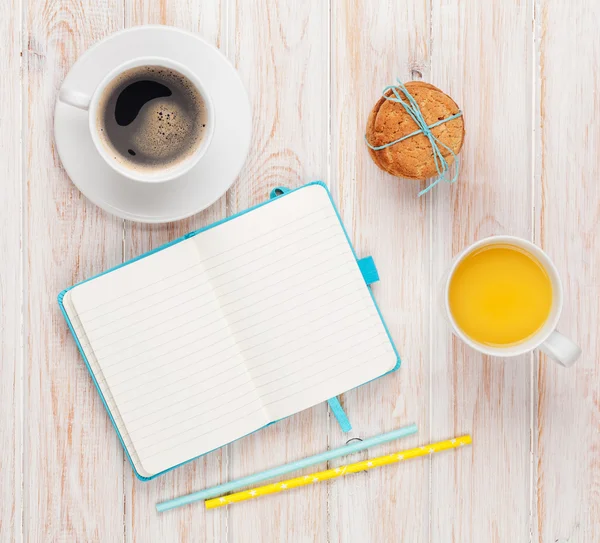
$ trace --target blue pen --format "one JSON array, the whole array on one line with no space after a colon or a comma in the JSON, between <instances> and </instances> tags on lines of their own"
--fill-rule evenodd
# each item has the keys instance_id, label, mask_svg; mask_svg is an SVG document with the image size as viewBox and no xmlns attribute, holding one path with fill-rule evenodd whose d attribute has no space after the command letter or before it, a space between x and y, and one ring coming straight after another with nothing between
<instances>
[{"instance_id":1,"label":"blue pen","mask_svg":"<svg viewBox=\"0 0 600 543\"><path fill-rule=\"evenodd\" d=\"M156 504L157 512L162 512L199 501L216 497L248 485L252 485L265 480L283 475L288 473L360 451L376 445L385 443L417 433L416 423L376 436L315 455L290 463L273 468L226 483L193 493Z\"/></svg>"}]
</instances>

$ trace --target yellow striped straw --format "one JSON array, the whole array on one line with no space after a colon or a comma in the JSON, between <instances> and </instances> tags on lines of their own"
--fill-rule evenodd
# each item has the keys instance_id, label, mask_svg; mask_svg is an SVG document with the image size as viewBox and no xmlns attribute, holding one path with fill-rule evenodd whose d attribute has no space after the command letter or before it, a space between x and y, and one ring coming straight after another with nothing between
<instances>
[{"instance_id":1,"label":"yellow striped straw","mask_svg":"<svg viewBox=\"0 0 600 543\"><path fill-rule=\"evenodd\" d=\"M470 434L459 437L375 458L299 477L276 483L258 487L205 501L206 509L212 509L247 500L292 489L343 476L423 456L471 444L472 440Z\"/></svg>"}]
</instances>

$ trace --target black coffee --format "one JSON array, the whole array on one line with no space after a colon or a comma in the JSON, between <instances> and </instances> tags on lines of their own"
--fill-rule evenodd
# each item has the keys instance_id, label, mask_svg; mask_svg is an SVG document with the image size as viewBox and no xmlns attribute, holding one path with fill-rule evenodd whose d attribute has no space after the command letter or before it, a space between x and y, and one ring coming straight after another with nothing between
<instances>
[{"instance_id":1,"label":"black coffee","mask_svg":"<svg viewBox=\"0 0 600 543\"><path fill-rule=\"evenodd\" d=\"M128 168L146 171L159 170L173 166L189 157L198 148L206 131L207 115L204 101L195 86L184 76L176 71L158 66L145 66L128 70L115 79L104 92L99 105L97 122L100 135L105 145L114 158Z\"/></svg>"}]
</instances>

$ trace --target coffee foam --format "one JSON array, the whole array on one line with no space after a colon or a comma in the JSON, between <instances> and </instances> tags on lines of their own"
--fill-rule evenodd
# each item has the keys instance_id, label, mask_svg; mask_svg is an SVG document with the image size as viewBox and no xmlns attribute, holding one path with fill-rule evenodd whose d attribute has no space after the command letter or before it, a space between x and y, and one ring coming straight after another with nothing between
<instances>
[{"instance_id":1,"label":"coffee foam","mask_svg":"<svg viewBox=\"0 0 600 543\"><path fill-rule=\"evenodd\" d=\"M179 155L186 147L194 147L194 141L187 142L193 129L193 124L185 117L185 113L180 105L163 98L157 98L145 105L135 121L141 128L132 136L132 143L138 151L150 156L154 156L158 159L165 158L177 151Z\"/></svg>"},{"instance_id":2,"label":"coffee foam","mask_svg":"<svg viewBox=\"0 0 600 543\"><path fill-rule=\"evenodd\" d=\"M194 85L182 75L173 70L154 66L144 66L126 71L114 80L105 90L101 99L97 122L102 141L117 162L129 169L136 171L152 172L170 168L188 159L198 148L206 132L207 113L204 101ZM118 126L114 114L117 99L124 89L136 82L145 80L158 82L173 91L171 96L154 98L143 105L133 122L126 126Z\"/></svg>"}]
</instances>

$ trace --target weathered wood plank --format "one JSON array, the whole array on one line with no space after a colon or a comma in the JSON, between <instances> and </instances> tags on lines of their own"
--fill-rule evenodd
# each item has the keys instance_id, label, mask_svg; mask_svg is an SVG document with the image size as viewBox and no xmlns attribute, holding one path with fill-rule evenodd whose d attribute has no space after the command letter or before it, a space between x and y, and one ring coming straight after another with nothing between
<instances>
[{"instance_id":1,"label":"weathered wood plank","mask_svg":"<svg viewBox=\"0 0 600 543\"><path fill-rule=\"evenodd\" d=\"M327 3L314 0L294 4L269 0L252 2L231 0L229 25L231 57L249 91L253 110L253 141L249 158L240 177L228 195L228 212L233 213L264 201L272 188L279 185L294 187L316 179L327 179L327 111L328 89L327 64L328 49L327 32ZM229 509L228 532L230 541L324 541L327 537L327 485L317 485L295 492L253 501ZM323 404L298 414L232 444L229 448L229 479L234 478L323 451L327 449L327 406Z\"/></svg>"},{"instance_id":2,"label":"weathered wood plank","mask_svg":"<svg viewBox=\"0 0 600 543\"><path fill-rule=\"evenodd\" d=\"M23 285L22 158L20 138L21 134L21 82L20 55L22 38L20 23L20 0L10 0L0 4L0 49L4 52L0 58L0 72L3 76L2 95L0 102L0 177L2 181L2 197L0 201L0 302L0 441L5 446L0 459L0 541L20 541L22 533L22 508L21 497L23 444L22 440L23 366L22 338L23 318Z\"/></svg>"},{"instance_id":3,"label":"weathered wood plank","mask_svg":"<svg viewBox=\"0 0 600 543\"><path fill-rule=\"evenodd\" d=\"M27 253L24 272L25 330L24 495L25 539L33 541L118 541L123 539L123 454L115 433L57 305L55 296L64 288L120 262L122 257L122 221L108 215L85 199L62 171L53 138L53 114L57 91L68 70L80 54L93 43L121 26L122 4L115 0L90 1L60 0L49 3L44 0L30 0L27 5L24 68L26 72L23 97L27 119L23 133L25 149L25 249Z\"/></svg>"},{"instance_id":4,"label":"weathered wood plank","mask_svg":"<svg viewBox=\"0 0 600 543\"><path fill-rule=\"evenodd\" d=\"M453 96L465 113L466 133L460 178L456 186L440 186L428 196L432 206L433 271L432 286L436 286L454 255L477 239L496 234L510 234L532 239L531 151L532 145L532 2L455 3L444 0L432 0L432 82ZM528 541L530 532L530 474L531 356L497 360L477 354L451 335L434 298L432 305L431 407L432 433L436 439L472 432L474 443L472 448L432 458L431 515L431 540L469 542L496 541Z\"/></svg>"},{"instance_id":5,"label":"weathered wood plank","mask_svg":"<svg viewBox=\"0 0 600 543\"><path fill-rule=\"evenodd\" d=\"M575 366L567 370L558 366L541 354L536 356L537 391L534 430L536 479L534 509L534 541L587 542L600 540L600 340L598 333L600 310L600 162L598 151L600 144L600 45L598 30L600 7L597 2L562 2L555 0L538 0L536 5L537 81L536 103L535 224L535 240L554 260L562 277L564 292L564 312L559 324L561 331L579 343L584 353Z\"/></svg>"},{"instance_id":6,"label":"weathered wood plank","mask_svg":"<svg viewBox=\"0 0 600 543\"><path fill-rule=\"evenodd\" d=\"M384 87L400 78L405 81L429 76L429 3L420 1L374 3L361 1L332 0L332 176L331 185L343 219L360 256L373 255L382 280L373 286L373 291L402 359L402 366L399 371L343 395L343 401L353 425L352 437L369 437L416 421L420 435L368 451L370 456L426 442L429 430L428 414L429 392L429 212L426 199L416 199L420 184L395 178L383 172L372 162L363 139L368 115ZM428 542L429 462L417 461L350 477L330 484L330 537L332 541L363 541L378 542L399 541ZM349 436L341 434L332 421L330 428L331 447L341 446Z\"/></svg>"},{"instance_id":7,"label":"weathered wood plank","mask_svg":"<svg viewBox=\"0 0 600 543\"><path fill-rule=\"evenodd\" d=\"M225 516L207 515L201 503L162 514L156 514L155 503L223 482L226 476L226 449L221 449L149 482L139 482L127 462L125 469L127 529L126 541L225 541ZM126 27L143 24L166 24L198 33L202 38L222 48L227 0L191 0L185 3L174 0L162 0L158 2L143 0L126 0L125 23ZM223 218L225 214L225 196L207 210L188 219L164 225L147 225L125 222L125 260L134 257L194 230Z\"/></svg>"}]
</instances>

